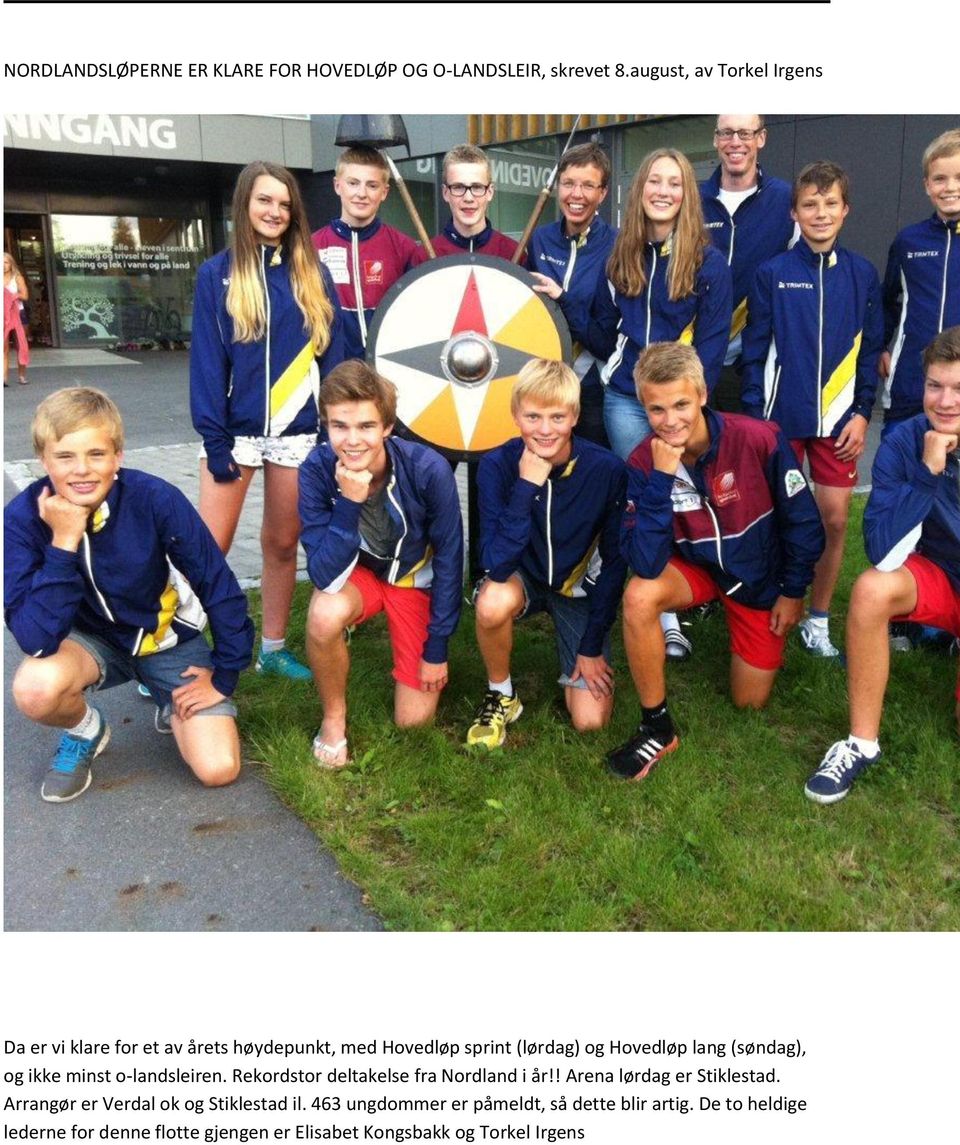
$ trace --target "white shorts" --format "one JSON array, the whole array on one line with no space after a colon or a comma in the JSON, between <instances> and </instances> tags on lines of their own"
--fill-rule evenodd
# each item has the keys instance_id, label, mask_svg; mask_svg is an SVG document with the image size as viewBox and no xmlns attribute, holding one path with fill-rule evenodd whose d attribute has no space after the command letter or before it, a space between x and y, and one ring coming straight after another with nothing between
<instances>
[{"instance_id":1,"label":"white shorts","mask_svg":"<svg viewBox=\"0 0 960 1145\"><path fill-rule=\"evenodd\" d=\"M298 468L317 444L317 434L303 434L276 437L262 436L243 436L235 438L232 454L237 465L256 468L262 468L264 460L280 466ZM201 459L206 457L205 449L201 443L199 455Z\"/></svg>"}]
</instances>

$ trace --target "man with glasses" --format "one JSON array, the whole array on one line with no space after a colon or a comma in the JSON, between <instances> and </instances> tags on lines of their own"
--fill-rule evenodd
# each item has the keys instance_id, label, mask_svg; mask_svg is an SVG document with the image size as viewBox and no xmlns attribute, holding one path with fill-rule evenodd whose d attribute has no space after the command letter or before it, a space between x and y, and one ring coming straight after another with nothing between
<instances>
[{"instance_id":1,"label":"man with glasses","mask_svg":"<svg viewBox=\"0 0 960 1145\"><path fill-rule=\"evenodd\" d=\"M930 624L960 636L960 360L960 326L952 326L936 336L923 353L923 412L897 425L881 440L872 471L873 486L864 516L864 539L867 556L874 566L858 577L852 592L847 624L848 687L851 723L849 737L830 746L816 773L806 782L805 795L816 803L831 804L844 798L858 774L881 757L878 738L889 669L888 622L902 620ZM960 679L956 691L956 727L960 734Z\"/></svg>"},{"instance_id":2,"label":"man with glasses","mask_svg":"<svg viewBox=\"0 0 960 1145\"><path fill-rule=\"evenodd\" d=\"M727 259L733 278L734 309L729 344L720 381L712 394L712 406L731 413L739 411L741 332L746 322L747 299L757 267L763 262L786 249L795 235L791 213L791 188L785 181L764 175L757 159L765 144L767 135L762 116L754 114L724 114L717 117L714 139L720 162L713 174L700 188L706 225L713 243Z\"/></svg>"},{"instance_id":3,"label":"man with glasses","mask_svg":"<svg viewBox=\"0 0 960 1145\"><path fill-rule=\"evenodd\" d=\"M531 236L527 264L538 284L535 288L560 304L576 345L574 369L580 379L580 417L577 434L605 447L609 445L603 423L603 399L599 373L602 363L582 347L583 331L588 321L591 302L613 246L616 232L597 212L607 196L611 170L610 159L598 144L590 142L571 147L562 155L558 165L557 189L561 220L538 227Z\"/></svg>"},{"instance_id":4,"label":"man with glasses","mask_svg":"<svg viewBox=\"0 0 960 1145\"><path fill-rule=\"evenodd\" d=\"M444 156L442 198L450 207L451 217L441 232L431 240L437 257L465 252L511 259L517 248L517 242L494 229L487 220L486 213L494 194L494 189L489 162L481 148L465 144L453 148Z\"/></svg>"}]
</instances>

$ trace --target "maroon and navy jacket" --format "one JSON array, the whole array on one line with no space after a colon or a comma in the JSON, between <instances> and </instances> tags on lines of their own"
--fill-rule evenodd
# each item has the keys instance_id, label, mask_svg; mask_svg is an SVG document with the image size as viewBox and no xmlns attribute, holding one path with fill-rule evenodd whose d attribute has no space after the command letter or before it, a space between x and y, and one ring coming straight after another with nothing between
<instances>
[{"instance_id":1,"label":"maroon and navy jacket","mask_svg":"<svg viewBox=\"0 0 960 1145\"><path fill-rule=\"evenodd\" d=\"M801 599L813 578L814 567L824 548L825 537L818 509L788 440L775 424L740 415L720 414L704 408L711 444L690 469L681 463L675 476L653 468L651 436L638 445L628 460L628 499L621 530L621 551L635 574L648 580L660 576L672 556L678 556L704 569L726 595L751 608L769 610L779 596Z\"/></svg>"},{"instance_id":2,"label":"maroon and navy jacket","mask_svg":"<svg viewBox=\"0 0 960 1145\"><path fill-rule=\"evenodd\" d=\"M472 236L463 236L456 229L451 218L440 233L431 240L437 257L464 253L481 253L485 255L511 260L519 244L506 235L496 230L488 223L482 231Z\"/></svg>"},{"instance_id":3,"label":"maroon and navy jacket","mask_svg":"<svg viewBox=\"0 0 960 1145\"><path fill-rule=\"evenodd\" d=\"M345 357L364 359L368 330L375 310L390 287L409 270L421 264L427 257L426 252L408 236L377 219L364 228L352 228L340 219L335 219L312 235L313 244L334 281L343 311L344 323Z\"/></svg>"}]
</instances>

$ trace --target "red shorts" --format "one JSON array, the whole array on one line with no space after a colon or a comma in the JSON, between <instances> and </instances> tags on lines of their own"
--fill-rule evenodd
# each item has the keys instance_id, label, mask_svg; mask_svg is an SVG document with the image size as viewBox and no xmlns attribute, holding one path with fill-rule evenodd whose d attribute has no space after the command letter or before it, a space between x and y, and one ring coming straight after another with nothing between
<instances>
[{"instance_id":1,"label":"red shorts","mask_svg":"<svg viewBox=\"0 0 960 1145\"><path fill-rule=\"evenodd\" d=\"M815 483L831 487L852 488L857 484L857 466L855 461L848 462L838 460L835 451L836 438L811 437L802 439L791 439L790 444L801 466L806 455L808 459L810 476Z\"/></svg>"},{"instance_id":2,"label":"red shorts","mask_svg":"<svg viewBox=\"0 0 960 1145\"><path fill-rule=\"evenodd\" d=\"M917 603L913 611L907 616L892 618L896 621L912 621L947 631L960 637L960 596L943 570L929 559L913 552L907 559L904 566L913 576L917 589ZM958 674L956 697L960 702L960 674Z\"/></svg>"},{"instance_id":3,"label":"red shorts","mask_svg":"<svg viewBox=\"0 0 960 1145\"><path fill-rule=\"evenodd\" d=\"M419 667L428 633L430 614L430 593L420 589L394 586L377 578L371 570L357 565L348 579L361 594L363 610L356 623L361 624L380 612L385 611L393 658L393 680L417 690L421 690Z\"/></svg>"},{"instance_id":4,"label":"red shorts","mask_svg":"<svg viewBox=\"0 0 960 1145\"><path fill-rule=\"evenodd\" d=\"M704 569L680 558L672 557L669 562L686 580L693 594L693 607L717 599L723 604L729 632L731 651L751 666L763 670L776 670L782 666L786 638L770 632L770 610L761 610L745 606L724 593Z\"/></svg>"}]
</instances>

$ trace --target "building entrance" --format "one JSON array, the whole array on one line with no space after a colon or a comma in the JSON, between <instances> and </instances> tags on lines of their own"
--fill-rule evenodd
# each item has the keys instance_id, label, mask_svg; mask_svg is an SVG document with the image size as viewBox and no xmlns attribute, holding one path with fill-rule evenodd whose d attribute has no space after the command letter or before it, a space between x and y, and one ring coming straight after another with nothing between
<instances>
[{"instance_id":1,"label":"building entrance","mask_svg":"<svg viewBox=\"0 0 960 1145\"><path fill-rule=\"evenodd\" d=\"M36 346L52 346L58 344L52 324L49 288L49 270L47 260L47 245L44 234L43 215L5 214L3 250L10 253L26 278L30 293L23 316L24 327L31 343Z\"/></svg>"}]
</instances>

